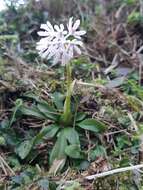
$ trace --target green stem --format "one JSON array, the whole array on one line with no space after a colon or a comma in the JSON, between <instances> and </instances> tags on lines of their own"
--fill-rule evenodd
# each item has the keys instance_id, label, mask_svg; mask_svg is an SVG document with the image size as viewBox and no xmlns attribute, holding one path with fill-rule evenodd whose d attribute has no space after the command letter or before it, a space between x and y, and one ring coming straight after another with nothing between
<instances>
[{"instance_id":1,"label":"green stem","mask_svg":"<svg viewBox=\"0 0 143 190\"><path fill-rule=\"evenodd\" d=\"M65 124L69 124L70 123L72 118L71 107L71 102L72 88L71 90L72 78L71 79L72 70L70 64L70 63L66 65L67 79L67 92L65 101L64 106L63 121Z\"/></svg>"}]
</instances>

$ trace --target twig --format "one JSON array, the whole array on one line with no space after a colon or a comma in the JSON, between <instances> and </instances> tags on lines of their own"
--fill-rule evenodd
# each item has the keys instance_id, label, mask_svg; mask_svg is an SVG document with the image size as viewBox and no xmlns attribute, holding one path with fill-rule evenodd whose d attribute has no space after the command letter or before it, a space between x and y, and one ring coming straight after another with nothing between
<instances>
[{"instance_id":1,"label":"twig","mask_svg":"<svg viewBox=\"0 0 143 190\"><path fill-rule=\"evenodd\" d=\"M115 17L116 19L120 19L121 13L122 13L124 8L126 5L126 3L125 3L121 4L121 5L117 11L116 12Z\"/></svg>"},{"instance_id":2,"label":"twig","mask_svg":"<svg viewBox=\"0 0 143 190\"><path fill-rule=\"evenodd\" d=\"M85 131L86 136L88 141L88 151L87 149L88 157L88 161L90 161L90 153L91 147L92 143L91 145L90 135L88 131Z\"/></svg>"},{"instance_id":3,"label":"twig","mask_svg":"<svg viewBox=\"0 0 143 190\"><path fill-rule=\"evenodd\" d=\"M92 87L100 88L104 88L105 90L105 86L98 84L88 83L80 81L77 81L76 79L76 84L81 85Z\"/></svg>"},{"instance_id":4,"label":"twig","mask_svg":"<svg viewBox=\"0 0 143 190\"><path fill-rule=\"evenodd\" d=\"M6 176L8 175L6 170L2 161L0 162L1 166L1 167Z\"/></svg>"},{"instance_id":5,"label":"twig","mask_svg":"<svg viewBox=\"0 0 143 190\"><path fill-rule=\"evenodd\" d=\"M105 70L104 72L106 75L110 73L113 69L117 67L119 63L118 60L118 54L115 54L115 55L110 66L106 69Z\"/></svg>"},{"instance_id":6,"label":"twig","mask_svg":"<svg viewBox=\"0 0 143 190\"><path fill-rule=\"evenodd\" d=\"M2 164L3 162L3 166L4 165L8 168L6 169L10 169L9 170L13 176L14 174L15 176L15 173L10 167L7 163L0 154L0 159Z\"/></svg>"},{"instance_id":7,"label":"twig","mask_svg":"<svg viewBox=\"0 0 143 190\"><path fill-rule=\"evenodd\" d=\"M89 180L93 180L97 178L105 177L106 176L115 174L124 172L132 170L136 170L142 168L143 168L143 164L141 164L139 165L131 166L122 168L118 168L113 170L108 171L93 175L85 177L85 179Z\"/></svg>"},{"instance_id":8,"label":"twig","mask_svg":"<svg viewBox=\"0 0 143 190\"><path fill-rule=\"evenodd\" d=\"M120 130L111 132L104 134L107 136L116 134L120 133L124 133L123 132L127 134L128 134L126 129L122 129L124 130Z\"/></svg>"}]
</instances>

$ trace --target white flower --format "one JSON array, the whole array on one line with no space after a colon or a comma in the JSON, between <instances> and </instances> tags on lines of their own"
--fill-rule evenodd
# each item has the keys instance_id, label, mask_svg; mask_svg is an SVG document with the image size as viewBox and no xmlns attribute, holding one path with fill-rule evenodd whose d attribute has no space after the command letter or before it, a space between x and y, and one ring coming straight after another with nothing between
<instances>
[{"instance_id":1,"label":"white flower","mask_svg":"<svg viewBox=\"0 0 143 190\"><path fill-rule=\"evenodd\" d=\"M74 36L76 38L81 39L81 36L86 34L86 31L83 30L77 31L78 27L79 29L80 24L80 20L79 19L77 20L76 21L73 25L73 18L72 16L69 20L69 22L67 26L69 34Z\"/></svg>"},{"instance_id":2,"label":"white flower","mask_svg":"<svg viewBox=\"0 0 143 190\"><path fill-rule=\"evenodd\" d=\"M81 53L81 49L83 46L83 44L81 40L81 36L85 34L86 32L82 30L76 30L78 29L80 24L80 20L77 20L73 25L73 18L70 18L68 23L67 26L67 30L65 30L65 28L63 24L52 26L53 25L49 22L48 22L45 24L41 24L41 27L40 27L42 30L38 32L38 35L42 37L40 41L37 44L37 48L36 48L39 52L39 53L43 58L52 59L53 59L54 63L57 63L61 61L62 65L64 65L68 63L74 56L76 54L80 55Z\"/></svg>"}]
</instances>

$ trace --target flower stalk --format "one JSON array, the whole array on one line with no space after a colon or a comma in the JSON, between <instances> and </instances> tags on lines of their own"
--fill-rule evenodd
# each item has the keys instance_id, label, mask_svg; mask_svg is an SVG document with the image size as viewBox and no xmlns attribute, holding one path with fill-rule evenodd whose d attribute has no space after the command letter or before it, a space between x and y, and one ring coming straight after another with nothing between
<instances>
[{"instance_id":1,"label":"flower stalk","mask_svg":"<svg viewBox=\"0 0 143 190\"><path fill-rule=\"evenodd\" d=\"M68 125L66 124L70 124L72 118L71 105L72 88L72 79L71 74L72 76L72 71L70 63L69 62L66 66L67 78L67 88L66 97L64 105L64 112L62 118L62 119L64 123L64 124Z\"/></svg>"},{"instance_id":2,"label":"flower stalk","mask_svg":"<svg viewBox=\"0 0 143 190\"><path fill-rule=\"evenodd\" d=\"M39 55L44 58L46 58L49 60L53 59L53 64L61 63L62 65L66 67L67 79L67 88L66 97L63 110L63 113L61 117L61 121L64 125L68 125L71 124L72 119L71 100L72 93L73 89L72 76L71 78L72 72L70 61L74 58L75 54L76 56L82 54L81 50L84 46L82 40L82 36L86 34L86 31L82 30L79 30L80 23L79 19L74 22L76 23L73 22L73 18L71 17L66 27L62 24L53 26L48 20L46 24L41 24L41 29L38 33L39 36L42 37L38 43L36 48L39 52Z\"/></svg>"}]
</instances>

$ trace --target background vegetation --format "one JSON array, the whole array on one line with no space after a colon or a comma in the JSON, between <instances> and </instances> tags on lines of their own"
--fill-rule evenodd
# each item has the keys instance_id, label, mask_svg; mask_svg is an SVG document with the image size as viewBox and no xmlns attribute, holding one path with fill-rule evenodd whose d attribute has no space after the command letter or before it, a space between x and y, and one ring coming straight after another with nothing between
<instances>
[{"instance_id":1,"label":"background vegetation","mask_svg":"<svg viewBox=\"0 0 143 190\"><path fill-rule=\"evenodd\" d=\"M25 189L35 190L42 189L63 189L67 190L86 189L109 189L114 190L143 189L142 174L140 171L127 172L120 174L98 179L92 182L85 180L85 176L117 168L143 163L142 130L143 132L143 86L142 88L143 76L142 70L143 64L143 4L142 0L41 0L25 0L23 5L19 0L5 0L8 9L0 13L0 189L20 190ZM61 113L65 96L65 87L64 68L58 65L52 66L52 62L46 60L42 60L38 55L36 49L36 43L39 39L37 33L41 24L49 20L53 23L66 23L71 16L81 19L81 27L85 29L87 33L83 40L86 46L86 51L82 57L72 60L73 66L73 78L77 80L73 93L72 107L75 113L74 122L77 132L69 130L60 130L59 136L61 136L60 140L57 140L57 115L54 113ZM66 155L66 162L63 168L58 167L58 162L52 165L52 160L61 156ZM69 147L65 150L65 145L68 141ZM80 146L74 146L80 142Z\"/></svg>"}]
</instances>

